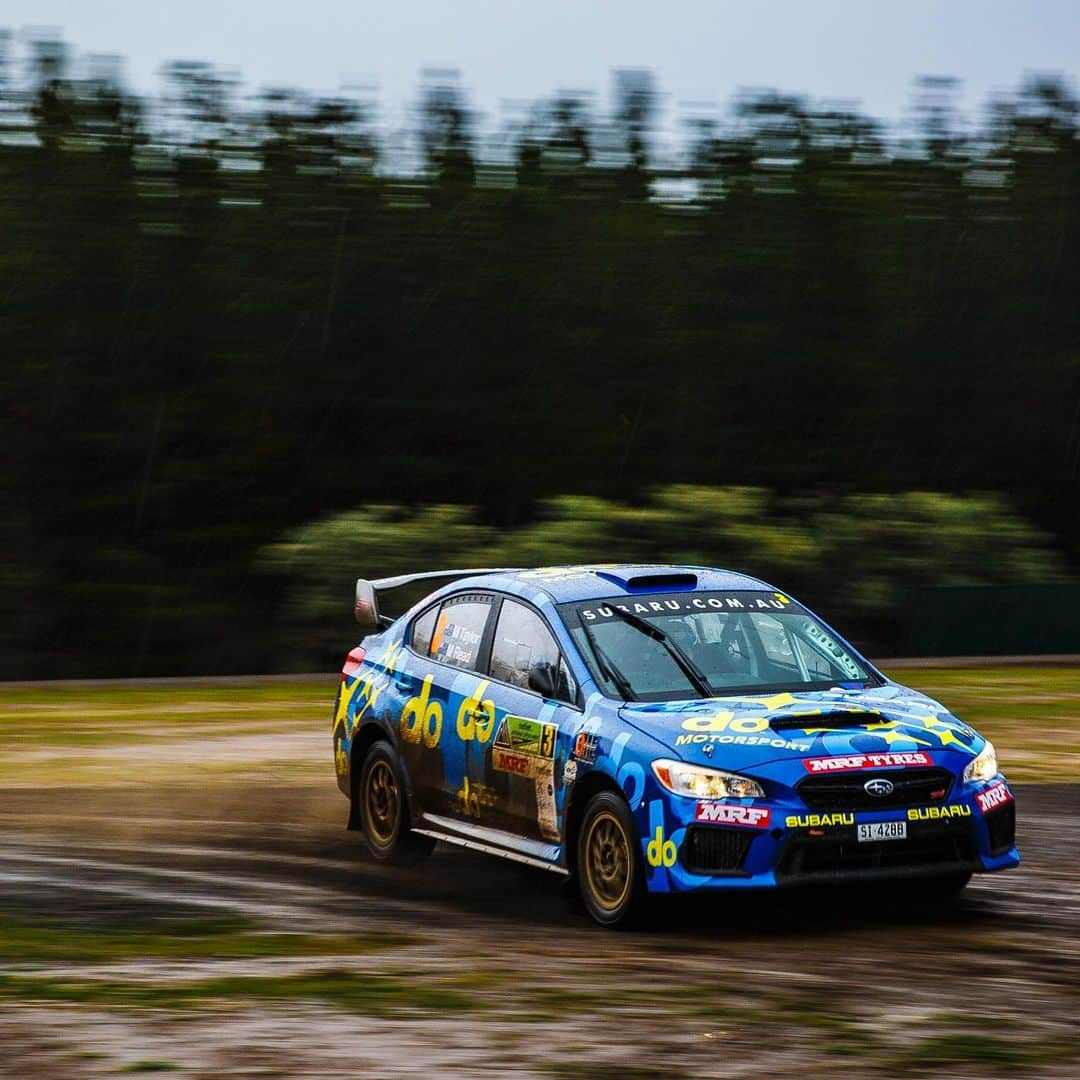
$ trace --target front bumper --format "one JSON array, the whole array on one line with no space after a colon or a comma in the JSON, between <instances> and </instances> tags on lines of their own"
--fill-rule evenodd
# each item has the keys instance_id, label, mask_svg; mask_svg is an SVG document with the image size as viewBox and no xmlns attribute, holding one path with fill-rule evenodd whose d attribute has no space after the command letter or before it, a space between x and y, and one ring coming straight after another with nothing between
<instances>
[{"instance_id":1,"label":"front bumper","mask_svg":"<svg viewBox=\"0 0 1080 1080\"><path fill-rule=\"evenodd\" d=\"M992 872L1017 866L1021 858L1015 844L1015 803L1003 777L986 784L968 786L940 804L881 810L809 810L803 804L729 799L708 804L669 795L648 801L641 809L643 832L642 846L648 889L657 893L721 889L758 888L820 883L906 879L969 872ZM857 834L860 823L905 822L907 838L858 841Z\"/></svg>"}]
</instances>

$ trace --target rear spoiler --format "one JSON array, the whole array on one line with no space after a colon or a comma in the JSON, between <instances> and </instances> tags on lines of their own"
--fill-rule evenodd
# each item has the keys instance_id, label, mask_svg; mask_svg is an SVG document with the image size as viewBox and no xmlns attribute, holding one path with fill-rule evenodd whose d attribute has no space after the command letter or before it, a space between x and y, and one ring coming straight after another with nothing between
<instances>
[{"instance_id":1,"label":"rear spoiler","mask_svg":"<svg viewBox=\"0 0 1080 1080\"><path fill-rule=\"evenodd\" d=\"M361 578L357 579L354 612L356 620L363 628L374 629L388 625L393 621L379 612L377 594L424 581L438 581L447 583L477 575L516 572L516 568L473 568L465 569L423 572L369 580Z\"/></svg>"}]
</instances>

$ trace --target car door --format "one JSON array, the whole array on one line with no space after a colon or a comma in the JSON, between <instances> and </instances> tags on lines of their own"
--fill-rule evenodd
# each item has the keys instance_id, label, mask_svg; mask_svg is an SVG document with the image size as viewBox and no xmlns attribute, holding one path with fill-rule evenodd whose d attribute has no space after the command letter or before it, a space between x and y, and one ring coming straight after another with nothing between
<instances>
[{"instance_id":1,"label":"car door","mask_svg":"<svg viewBox=\"0 0 1080 1080\"><path fill-rule=\"evenodd\" d=\"M400 752L422 813L456 816L462 801L461 787L464 770L463 718L474 710L473 696L483 680L478 670L486 663L494 596L490 593L470 592L451 595L417 616L411 627L410 650L413 654L406 666L407 674L398 675L397 688L404 696L399 722ZM473 733L478 728L473 716ZM486 728L493 727L493 715ZM486 730L482 720L479 731Z\"/></svg>"},{"instance_id":2,"label":"car door","mask_svg":"<svg viewBox=\"0 0 1080 1080\"><path fill-rule=\"evenodd\" d=\"M504 596L495 614L488 666L490 681L483 691L483 710L494 710L493 736L489 742L473 744L465 758L466 776L470 789L480 787L487 804L476 808L488 824L531 840L558 843L562 833L564 771L568 757L571 734L580 726L581 712L577 705L577 689L554 636L540 612L523 601Z\"/></svg>"}]
</instances>

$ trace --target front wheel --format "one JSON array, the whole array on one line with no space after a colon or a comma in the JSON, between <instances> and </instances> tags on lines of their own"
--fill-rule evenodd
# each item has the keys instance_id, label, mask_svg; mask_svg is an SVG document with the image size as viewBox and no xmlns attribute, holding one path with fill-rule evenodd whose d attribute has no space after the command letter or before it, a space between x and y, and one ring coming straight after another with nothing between
<instances>
[{"instance_id":1,"label":"front wheel","mask_svg":"<svg viewBox=\"0 0 1080 1080\"><path fill-rule=\"evenodd\" d=\"M645 913L647 897L637 831L625 799L613 792L601 792L591 798L586 807L578 837L576 868L580 897L591 917L602 926L613 928L628 928L640 924Z\"/></svg>"},{"instance_id":2,"label":"front wheel","mask_svg":"<svg viewBox=\"0 0 1080 1080\"><path fill-rule=\"evenodd\" d=\"M405 864L414 862L429 855L436 845L434 839L414 833L409 826L408 801L399 761L393 748L388 742L380 740L372 745L364 759L354 798L359 799L359 810L363 833L372 856L379 862Z\"/></svg>"}]
</instances>

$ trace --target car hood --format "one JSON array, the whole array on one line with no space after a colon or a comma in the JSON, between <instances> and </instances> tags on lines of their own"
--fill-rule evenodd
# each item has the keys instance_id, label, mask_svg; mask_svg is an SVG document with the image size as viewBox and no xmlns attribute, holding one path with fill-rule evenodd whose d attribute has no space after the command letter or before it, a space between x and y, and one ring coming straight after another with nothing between
<instances>
[{"instance_id":1,"label":"car hood","mask_svg":"<svg viewBox=\"0 0 1080 1080\"><path fill-rule=\"evenodd\" d=\"M986 741L934 700L896 684L860 690L840 689L689 701L626 704L620 710L620 718L667 746L678 758L708 766L739 770L777 761L866 754L922 752L944 762L944 755L960 752L965 759L979 752ZM917 763L919 759L901 759L897 762Z\"/></svg>"}]
</instances>

